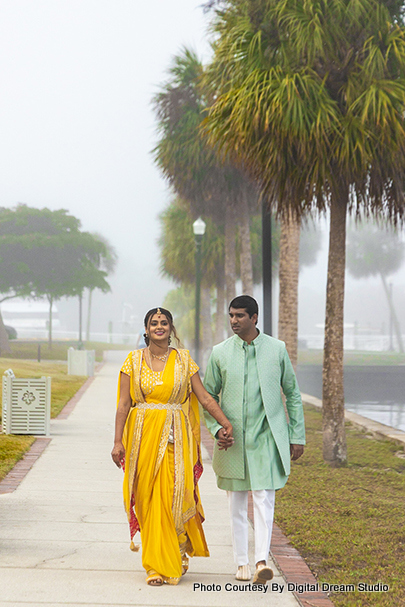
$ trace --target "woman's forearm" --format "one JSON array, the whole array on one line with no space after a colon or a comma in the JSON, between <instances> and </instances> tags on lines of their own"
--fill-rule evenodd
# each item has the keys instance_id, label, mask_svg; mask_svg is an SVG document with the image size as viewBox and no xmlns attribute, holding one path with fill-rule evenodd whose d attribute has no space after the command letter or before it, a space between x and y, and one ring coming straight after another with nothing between
<instances>
[{"instance_id":1,"label":"woman's forearm","mask_svg":"<svg viewBox=\"0 0 405 607\"><path fill-rule=\"evenodd\" d=\"M208 411L208 412L219 424L225 428L231 424L218 404L215 399L209 396L202 402L200 401L204 409Z\"/></svg>"},{"instance_id":2,"label":"woman's forearm","mask_svg":"<svg viewBox=\"0 0 405 607\"><path fill-rule=\"evenodd\" d=\"M115 421L115 429L114 444L122 441L123 432L128 415L130 407L126 405L120 403L117 409Z\"/></svg>"}]
</instances>

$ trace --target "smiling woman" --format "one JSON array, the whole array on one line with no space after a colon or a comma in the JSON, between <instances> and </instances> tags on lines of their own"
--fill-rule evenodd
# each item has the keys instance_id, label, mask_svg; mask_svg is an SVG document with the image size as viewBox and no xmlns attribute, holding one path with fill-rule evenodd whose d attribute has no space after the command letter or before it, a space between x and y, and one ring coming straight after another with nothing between
<instances>
[{"instance_id":1,"label":"smiling woman","mask_svg":"<svg viewBox=\"0 0 405 607\"><path fill-rule=\"evenodd\" d=\"M188 556L210 556L202 527L204 516L197 484L202 472L198 399L224 429L225 436L224 449L233 445L232 426L216 402L203 388L198 372L198 367L186 349L170 347L171 335L179 342L170 311L162 308L152 308L144 318L146 348L131 352L121 367L115 438L112 457L117 466L124 469L124 502L130 527L131 541L138 530L142 535L142 562L147 574L147 584L160 587L164 582L175 586L188 569ZM135 552L138 548L131 542L131 547Z\"/></svg>"}]
</instances>

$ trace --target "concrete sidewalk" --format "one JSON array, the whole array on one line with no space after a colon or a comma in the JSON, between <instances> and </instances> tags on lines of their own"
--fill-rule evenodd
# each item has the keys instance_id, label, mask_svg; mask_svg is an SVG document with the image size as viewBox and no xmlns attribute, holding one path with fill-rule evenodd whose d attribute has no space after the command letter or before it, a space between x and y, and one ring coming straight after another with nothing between
<instances>
[{"instance_id":1,"label":"concrete sidewalk","mask_svg":"<svg viewBox=\"0 0 405 607\"><path fill-rule=\"evenodd\" d=\"M177 587L167 586L156 588L147 586L140 554L129 551L129 533L122 501L122 472L116 468L111 459L117 378L120 365L127 353L116 353L103 367L66 420L53 420L51 428L52 441L15 492L0 496L0 555L1 581L0 606L27 607L70 605L105 606L153 605L158 606L250 606L270 603L275 607L296 607L299 603L292 593L287 591L284 579L274 566L276 587L269 584L267 592L250 591L248 582L235 582L235 566L233 562L227 501L225 493L217 489L210 461L205 451L205 470L199 485L206 516L205 530L212 557L190 559L190 570Z\"/></svg>"}]
</instances>

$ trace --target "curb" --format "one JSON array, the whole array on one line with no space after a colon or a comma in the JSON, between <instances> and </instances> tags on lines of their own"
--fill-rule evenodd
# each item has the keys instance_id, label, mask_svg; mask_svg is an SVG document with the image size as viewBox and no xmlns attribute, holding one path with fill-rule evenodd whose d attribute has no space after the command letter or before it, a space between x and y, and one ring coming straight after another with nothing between
<instances>
[{"instance_id":1,"label":"curb","mask_svg":"<svg viewBox=\"0 0 405 607\"><path fill-rule=\"evenodd\" d=\"M64 420L68 418L70 414L74 409L83 394L95 379L96 375L92 375L94 376L89 377L70 400L66 404L58 415L57 415L55 419L60 420ZM98 373L102 368L106 362L101 362L96 365L95 373Z\"/></svg>"},{"instance_id":2,"label":"curb","mask_svg":"<svg viewBox=\"0 0 405 607\"><path fill-rule=\"evenodd\" d=\"M274 522L271 544L271 553L276 564L287 584L302 585L304 589L308 591L300 593L293 591L293 594L302 607L334 607L334 605L327 595L322 590L309 591L312 588L317 589L319 583L298 551L294 548L278 526ZM211 459L213 454L214 440L208 431L206 427L201 425L201 440ZM249 493L248 504L248 517L253 528L253 503L250 491Z\"/></svg>"},{"instance_id":3,"label":"curb","mask_svg":"<svg viewBox=\"0 0 405 607\"><path fill-rule=\"evenodd\" d=\"M48 445L52 439L47 437L38 437L28 451L23 455L22 459L17 462L11 470L0 483L0 494L12 493L16 489Z\"/></svg>"},{"instance_id":4,"label":"curb","mask_svg":"<svg viewBox=\"0 0 405 607\"><path fill-rule=\"evenodd\" d=\"M14 492L51 441L52 437L37 437L35 441L27 452L23 455L22 459L18 461L7 475L0 482L0 495ZM88 378L85 382L72 398L68 402L55 419L60 420L66 420L73 410L83 394L91 384L95 378L94 376ZM105 362L97 364L96 372L99 372Z\"/></svg>"},{"instance_id":5,"label":"curb","mask_svg":"<svg viewBox=\"0 0 405 607\"><path fill-rule=\"evenodd\" d=\"M400 445L405 446L405 432L392 427L370 419L351 411L345 410L345 420L350 422L357 427L364 429L371 433L374 437L387 439L395 442ZM322 408L322 400L307 394L302 393L302 399L303 403L317 408Z\"/></svg>"}]
</instances>

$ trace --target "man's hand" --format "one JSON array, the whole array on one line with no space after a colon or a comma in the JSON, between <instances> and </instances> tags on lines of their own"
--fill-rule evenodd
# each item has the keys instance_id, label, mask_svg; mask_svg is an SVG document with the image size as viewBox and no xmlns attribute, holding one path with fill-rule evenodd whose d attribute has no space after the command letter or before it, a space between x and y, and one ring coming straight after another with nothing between
<instances>
[{"instance_id":1,"label":"man's hand","mask_svg":"<svg viewBox=\"0 0 405 607\"><path fill-rule=\"evenodd\" d=\"M234 444L234 440L232 436L230 436L228 431L226 429L222 428L218 431L218 432L216 436L219 449L220 450L226 449L224 450L226 450Z\"/></svg>"},{"instance_id":2,"label":"man's hand","mask_svg":"<svg viewBox=\"0 0 405 607\"><path fill-rule=\"evenodd\" d=\"M303 455L304 451L304 445L294 444L290 444L290 453L292 461L296 460Z\"/></svg>"}]
</instances>

